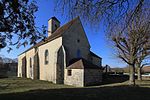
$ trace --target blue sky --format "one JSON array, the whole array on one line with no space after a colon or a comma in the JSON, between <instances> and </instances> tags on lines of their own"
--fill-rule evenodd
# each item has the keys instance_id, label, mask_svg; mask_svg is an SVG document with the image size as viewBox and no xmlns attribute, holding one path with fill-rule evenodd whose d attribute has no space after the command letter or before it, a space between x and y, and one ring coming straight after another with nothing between
<instances>
[{"instance_id":1,"label":"blue sky","mask_svg":"<svg viewBox=\"0 0 150 100\"><path fill-rule=\"evenodd\" d=\"M89 40L91 47L91 51L92 51L98 55L103 58L102 64L105 65L107 64L111 66L112 67L123 67L126 65L123 62L117 59L116 58L113 54L114 53L112 49L110 47L106 39L104 29L104 25L101 25L99 29L97 30L92 29L89 27L85 25L83 25L84 28L87 36ZM46 25L47 27L47 22L49 18L55 16L60 20L62 26L64 24L69 21L64 18L66 17L60 16L62 15L53 11L54 5L52 0L37 0L37 4L39 7L39 9L37 13L36 14L36 25L40 27L43 25ZM0 50L0 54L10 58L17 58L18 55L30 47L29 45L25 47L23 47L23 46L18 49L17 49L14 47L12 51L9 54L7 51L8 48L5 48Z\"/></svg>"}]
</instances>

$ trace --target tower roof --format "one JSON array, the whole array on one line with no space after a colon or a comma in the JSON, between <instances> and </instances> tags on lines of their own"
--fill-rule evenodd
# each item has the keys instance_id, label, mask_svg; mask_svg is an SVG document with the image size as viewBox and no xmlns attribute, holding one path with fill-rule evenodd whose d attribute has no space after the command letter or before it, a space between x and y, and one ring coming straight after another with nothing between
<instances>
[{"instance_id":1,"label":"tower roof","mask_svg":"<svg viewBox=\"0 0 150 100\"><path fill-rule=\"evenodd\" d=\"M60 24L60 21L54 16L52 17L48 20L53 19L59 22Z\"/></svg>"}]
</instances>

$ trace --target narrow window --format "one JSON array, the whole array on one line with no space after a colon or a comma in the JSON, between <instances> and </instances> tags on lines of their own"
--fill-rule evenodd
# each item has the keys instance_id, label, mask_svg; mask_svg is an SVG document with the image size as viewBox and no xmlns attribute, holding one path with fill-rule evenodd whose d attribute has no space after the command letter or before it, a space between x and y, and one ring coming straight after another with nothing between
<instances>
[{"instance_id":1,"label":"narrow window","mask_svg":"<svg viewBox=\"0 0 150 100\"><path fill-rule=\"evenodd\" d=\"M48 64L49 59L49 55L48 50L45 50L45 64Z\"/></svg>"},{"instance_id":2,"label":"narrow window","mask_svg":"<svg viewBox=\"0 0 150 100\"><path fill-rule=\"evenodd\" d=\"M71 76L72 74L72 70L68 70L67 74L69 75L67 76Z\"/></svg>"},{"instance_id":3,"label":"narrow window","mask_svg":"<svg viewBox=\"0 0 150 100\"><path fill-rule=\"evenodd\" d=\"M55 29L57 29L58 28L56 24L55 25Z\"/></svg>"},{"instance_id":4,"label":"narrow window","mask_svg":"<svg viewBox=\"0 0 150 100\"><path fill-rule=\"evenodd\" d=\"M30 75L32 78L32 58L30 58Z\"/></svg>"},{"instance_id":5,"label":"narrow window","mask_svg":"<svg viewBox=\"0 0 150 100\"><path fill-rule=\"evenodd\" d=\"M78 48L77 53L77 58L81 58L81 52Z\"/></svg>"},{"instance_id":6,"label":"narrow window","mask_svg":"<svg viewBox=\"0 0 150 100\"><path fill-rule=\"evenodd\" d=\"M32 58L30 58L30 68L32 68Z\"/></svg>"}]
</instances>

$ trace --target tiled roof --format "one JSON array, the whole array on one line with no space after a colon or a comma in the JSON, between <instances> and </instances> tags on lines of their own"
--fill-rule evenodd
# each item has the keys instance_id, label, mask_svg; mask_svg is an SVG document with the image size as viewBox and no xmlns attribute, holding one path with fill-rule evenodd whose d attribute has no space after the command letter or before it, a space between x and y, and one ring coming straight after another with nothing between
<instances>
[{"instance_id":1,"label":"tiled roof","mask_svg":"<svg viewBox=\"0 0 150 100\"><path fill-rule=\"evenodd\" d=\"M76 17L76 18L67 23L60 27L50 36L45 39L45 40L38 43L28 49L22 53L20 55L34 48L38 47L51 41L57 38L62 36L62 34L70 28L70 25L71 27L73 23L77 21L78 18L79 20L79 17Z\"/></svg>"},{"instance_id":2,"label":"tiled roof","mask_svg":"<svg viewBox=\"0 0 150 100\"><path fill-rule=\"evenodd\" d=\"M150 66L146 66L142 68L142 71L146 73L146 72L150 72Z\"/></svg>"},{"instance_id":3,"label":"tiled roof","mask_svg":"<svg viewBox=\"0 0 150 100\"><path fill-rule=\"evenodd\" d=\"M69 64L71 65L66 68L68 69L102 69L102 67L96 65L90 62L85 59L81 58L76 58L72 60L72 64Z\"/></svg>"}]
</instances>

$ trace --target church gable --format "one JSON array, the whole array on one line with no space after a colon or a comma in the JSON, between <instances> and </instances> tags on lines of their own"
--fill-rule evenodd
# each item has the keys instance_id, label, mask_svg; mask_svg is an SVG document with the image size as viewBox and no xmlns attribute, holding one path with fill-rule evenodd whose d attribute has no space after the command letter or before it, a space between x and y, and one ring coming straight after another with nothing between
<instances>
[{"instance_id":1,"label":"church gable","mask_svg":"<svg viewBox=\"0 0 150 100\"><path fill-rule=\"evenodd\" d=\"M72 24L62 35L62 43L64 46L67 53L66 52L67 58L67 64L69 64L69 61L74 58L83 58L88 59L90 51L90 45L85 32L83 28L82 24L78 16L77 18L76 18L71 21L72 23Z\"/></svg>"},{"instance_id":2,"label":"church gable","mask_svg":"<svg viewBox=\"0 0 150 100\"><path fill-rule=\"evenodd\" d=\"M62 34L64 42L66 41L64 40L68 40L68 42L72 42L76 43L77 41L77 43L81 42L81 44L84 44L82 45L90 48L90 45L87 37L83 27L81 21L79 17L78 17L69 22L71 24L72 24L69 28L68 26L68 30Z\"/></svg>"}]
</instances>

